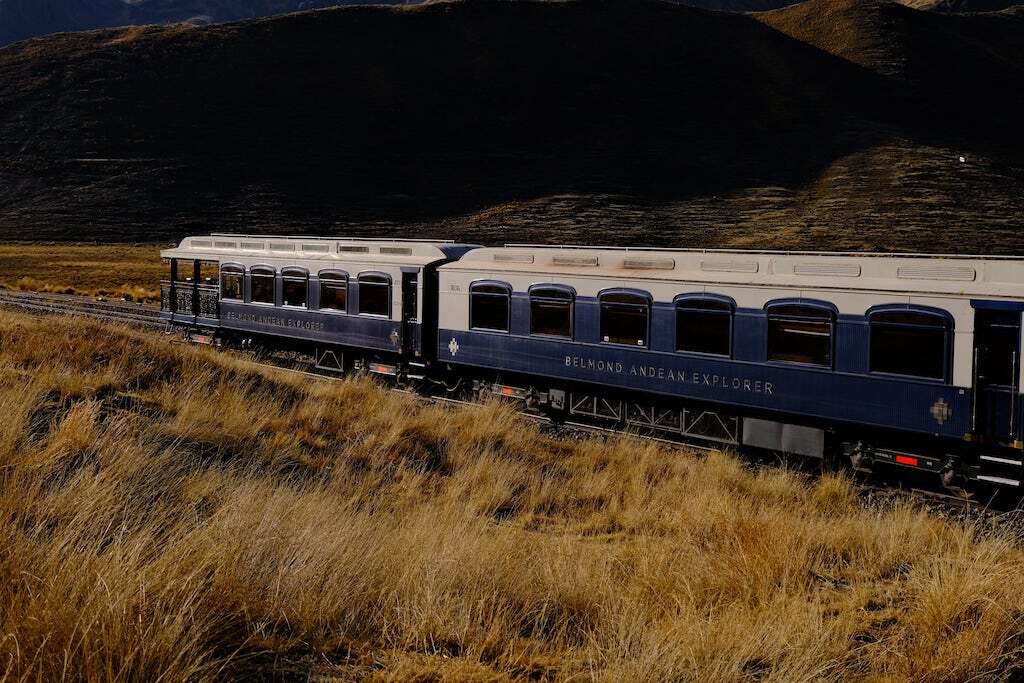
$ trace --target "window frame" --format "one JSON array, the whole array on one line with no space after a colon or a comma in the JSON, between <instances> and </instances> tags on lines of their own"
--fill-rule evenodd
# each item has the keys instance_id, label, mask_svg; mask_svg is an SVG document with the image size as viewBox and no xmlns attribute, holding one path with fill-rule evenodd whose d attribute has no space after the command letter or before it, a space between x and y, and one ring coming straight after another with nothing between
<instances>
[{"instance_id":1,"label":"window frame","mask_svg":"<svg viewBox=\"0 0 1024 683\"><path fill-rule=\"evenodd\" d=\"M700 292L679 294L673 298L673 311L674 335L673 352L701 357L733 360L734 354L736 302L733 298L719 294ZM682 309L709 313L728 317L728 353L722 354L680 349L678 312ZM691 308L687 309L686 303L697 301L707 301L722 305L722 310Z\"/></svg>"},{"instance_id":2,"label":"window frame","mask_svg":"<svg viewBox=\"0 0 1024 683\"><path fill-rule=\"evenodd\" d=\"M529 306L530 313L528 335L534 337L545 339L575 341L575 306L577 295L575 289L571 286L554 283L539 283L532 285L528 288ZM533 312L533 303L535 299L542 300L562 302L568 301L569 332L568 336L533 332L534 317ZM534 294L539 291L546 291L559 292L566 296L553 297Z\"/></svg>"},{"instance_id":3,"label":"window frame","mask_svg":"<svg viewBox=\"0 0 1024 683\"><path fill-rule=\"evenodd\" d=\"M309 310L309 271L304 268L296 266L288 266L282 268L280 272L282 284L281 297L281 303L282 307L298 310ZM285 302L285 283L289 281L302 281L305 285L305 303L302 305L289 304ZM289 275L289 273L300 273L302 276Z\"/></svg>"},{"instance_id":4,"label":"window frame","mask_svg":"<svg viewBox=\"0 0 1024 683\"><path fill-rule=\"evenodd\" d=\"M191 286L197 283L195 279L195 267L199 259L193 258L175 258L171 261L174 261L174 277L169 278L174 284ZM188 274L183 277L181 265L186 261L190 266L186 269Z\"/></svg>"},{"instance_id":5,"label":"window frame","mask_svg":"<svg viewBox=\"0 0 1024 683\"><path fill-rule=\"evenodd\" d=\"M471 331L476 332L502 334L511 334L512 304L512 286L508 283L503 281L486 279L471 282L469 286L469 315L467 328ZM505 329L501 329L478 327L473 327L473 318L474 296L478 287L485 287L487 286L501 288L505 290L504 296L507 303L507 312ZM504 295L494 293L486 293L480 292L479 295L490 297L500 297Z\"/></svg>"},{"instance_id":6,"label":"window frame","mask_svg":"<svg viewBox=\"0 0 1024 683\"><path fill-rule=\"evenodd\" d=\"M246 269L244 265L232 262L228 262L220 265L218 281L218 300L223 301L245 303L245 281ZM238 298L224 298L223 293L224 289L223 280L226 270L232 274L240 277L240 292Z\"/></svg>"},{"instance_id":7,"label":"window frame","mask_svg":"<svg viewBox=\"0 0 1024 683\"><path fill-rule=\"evenodd\" d=\"M649 292L639 289L620 287L613 287L599 291L597 296L598 312L598 340L599 344L624 348L639 349L649 349L651 345L653 298ZM643 344L631 344L604 340L604 312L606 306L622 308L638 308L643 307L645 314L645 326ZM604 298L617 295L633 297L645 303L639 303L606 302Z\"/></svg>"},{"instance_id":8,"label":"window frame","mask_svg":"<svg viewBox=\"0 0 1024 683\"><path fill-rule=\"evenodd\" d=\"M247 272L249 279L249 286L248 299L246 303L263 306L276 306L277 296L277 290L276 286L277 276L277 272L275 268L269 265L258 264L248 267ZM268 302L254 300L252 295L253 291L252 282L254 278L268 278L273 282L272 289L272 297L273 301ZM265 271L270 273L270 275L257 275L255 271Z\"/></svg>"},{"instance_id":9,"label":"window frame","mask_svg":"<svg viewBox=\"0 0 1024 683\"><path fill-rule=\"evenodd\" d=\"M324 269L317 272L318 298L318 306L317 310L330 314L348 315L349 307L350 277L347 271L333 269ZM323 287L325 282L343 282L345 290L345 305L344 309L336 308L323 308Z\"/></svg>"},{"instance_id":10,"label":"window frame","mask_svg":"<svg viewBox=\"0 0 1024 683\"><path fill-rule=\"evenodd\" d=\"M393 279L391 275L382 271L364 271L357 274L356 280L359 287L359 298L356 315L370 317L391 320L393 311ZM363 292L364 278L381 278L386 280L387 292L387 313L371 313L362 311L363 303ZM368 283L372 286L378 286L383 283Z\"/></svg>"},{"instance_id":11,"label":"window frame","mask_svg":"<svg viewBox=\"0 0 1024 683\"><path fill-rule=\"evenodd\" d=\"M764 345L766 362L808 368L815 368L832 371L835 369L836 327L838 316L838 311L835 305L824 301L809 299L782 299L770 301L764 305L765 318L765 330ZM818 321L827 320L829 328L829 355L827 364L771 358L770 351L770 327L773 318L794 321ZM787 308L796 307L819 311L823 314L819 316L801 316L790 314L773 314L773 309Z\"/></svg>"},{"instance_id":12,"label":"window frame","mask_svg":"<svg viewBox=\"0 0 1024 683\"><path fill-rule=\"evenodd\" d=\"M947 311L938 308L908 304L883 304L870 307L865 313L865 319L868 326L867 361L867 373L873 376L887 377L938 384L947 384L951 383L952 367L952 358L955 324L953 316ZM943 331L943 360L942 377L931 377L901 373L895 373L872 369L872 347L875 327L923 329L936 329L941 327ZM873 318L895 313L909 313L931 317L939 321L941 325L930 326L911 323L885 322L874 322Z\"/></svg>"}]
</instances>

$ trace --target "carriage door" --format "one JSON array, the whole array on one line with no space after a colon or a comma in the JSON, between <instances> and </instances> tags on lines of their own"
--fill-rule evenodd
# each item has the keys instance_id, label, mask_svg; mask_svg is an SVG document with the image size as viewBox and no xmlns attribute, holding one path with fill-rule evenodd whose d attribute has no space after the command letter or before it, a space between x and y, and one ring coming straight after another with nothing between
<instances>
[{"instance_id":1,"label":"carriage door","mask_svg":"<svg viewBox=\"0 0 1024 683\"><path fill-rule=\"evenodd\" d=\"M411 352L419 349L418 290L418 272L402 272L402 318L403 352Z\"/></svg>"},{"instance_id":2,"label":"carriage door","mask_svg":"<svg viewBox=\"0 0 1024 683\"><path fill-rule=\"evenodd\" d=\"M1015 433L1019 430L1017 411L1020 344L1021 313L995 310L977 309L975 321L975 389L974 426L976 432L988 440L1012 444L1016 439Z\"/></svg>"}]
</instances>

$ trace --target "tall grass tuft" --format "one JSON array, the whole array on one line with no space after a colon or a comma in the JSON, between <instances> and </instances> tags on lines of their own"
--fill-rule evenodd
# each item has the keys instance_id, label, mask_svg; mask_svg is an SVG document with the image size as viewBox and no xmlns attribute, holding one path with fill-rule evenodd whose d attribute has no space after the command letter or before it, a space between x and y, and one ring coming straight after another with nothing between
<instances>
[{"instance_id":1,"label":"tall grass tuft","mask_svg":"<svg viewBox=\"0 0 1024 683\"><path fill-rule=\"evenodd\" d=\"M264 369L217 351L169 345L159 336L94 323L0 314L0 651L0 680L169 681L288 676L388 680L816 681L883 680L957 681L1007 678L1020 670L1024 606L1024 548L1010 530L951 520L904 501L865 506L852 483L839 475L816 478L776 469L750 470L728 454L693 455L624 439L557 440L496 404L456 410L430 406L359 379L331 383Z\"/></svg>"}]
</instances>

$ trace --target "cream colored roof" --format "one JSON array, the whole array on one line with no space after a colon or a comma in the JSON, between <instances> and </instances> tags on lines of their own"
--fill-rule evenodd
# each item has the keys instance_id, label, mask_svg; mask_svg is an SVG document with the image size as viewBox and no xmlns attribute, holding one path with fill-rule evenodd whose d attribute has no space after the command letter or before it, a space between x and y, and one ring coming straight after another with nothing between
<instances>
[{"instance_id":1,"label":"cream colored roof","mask_svg":"<svg viewBox=\"0 0 1024 683\"><path fill-rule=\"evenodd\" d=\"M497 278L501 272L543 275L545 279L570 283L575 278L594 278L804 287L818 289L864 290L963 295L979 298L1024 299L1024 258L1012 257L862 253L797 252L731 250L636 249L511 245L504 247L474 249L457 261L441 266L444 271L468 271L492 273Z\"/></svg>"},{"instance_id":2,"label":"cream colored roof","mask_svg":"<svg viewBox=\"0 0 1024 683\"><path fill-rule=\"evenodd\" d=\"M176 248L160 251L163 258L228 261L239 259L309 260L330 262L334 261L379 263L383 261L413 265L426 265L447 258L444 248L459 246L449 241L436 241L340 238L305 236L278 236L223 234L214 233L210 235L187 237Z\"/></svg>"}]
</instances>

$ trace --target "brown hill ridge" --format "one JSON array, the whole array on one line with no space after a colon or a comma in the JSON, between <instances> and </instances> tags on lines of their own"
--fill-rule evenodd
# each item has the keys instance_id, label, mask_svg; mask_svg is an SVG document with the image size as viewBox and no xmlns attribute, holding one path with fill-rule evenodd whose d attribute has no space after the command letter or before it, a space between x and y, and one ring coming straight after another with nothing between
<instances>
[{"instance_id":1,"label":"brown hill ridge","mask_svg":"<svg viewBox=\"0 0 1024 683\"><path fill-rule=\"evenodd\" d=\"M1012 134L1024 112L1019 54L1024 17L1016 13L942 17L880 2L816 1L765 15L722 14L655 2L456 2L408 8L352 7L210 27L153 27L61 35L0 49L0 238L164 239L206 229L408 234L498 242L514 233L517 239L713 246L1021 250L1016 218L1024 213L1024 174L1019 136ZM948 73L933 75L921 66L933 61Z\"/></svg>"},{"instance_id":2,"label":"brown hill ridge","mask_svg":"<svg viewBox=\"0 0 1024 683\"><path fill-rule=\"evenodd\" d=\"M236 21L312 9L343 5L360 4L358 0L0 0L0 46L21 40L60 32L85 30L132 25L177 23L184 22L203 24ZM905 4L918 8L947 12L980 11L994 11L1021 4L1024 0L900 0ZM791 0L674 0L683 4L706 9L730 11L759 11L776 9L792 4ZM416 4L425 0L375 0L374 4Z\"/></svg>"}]
</instances>

